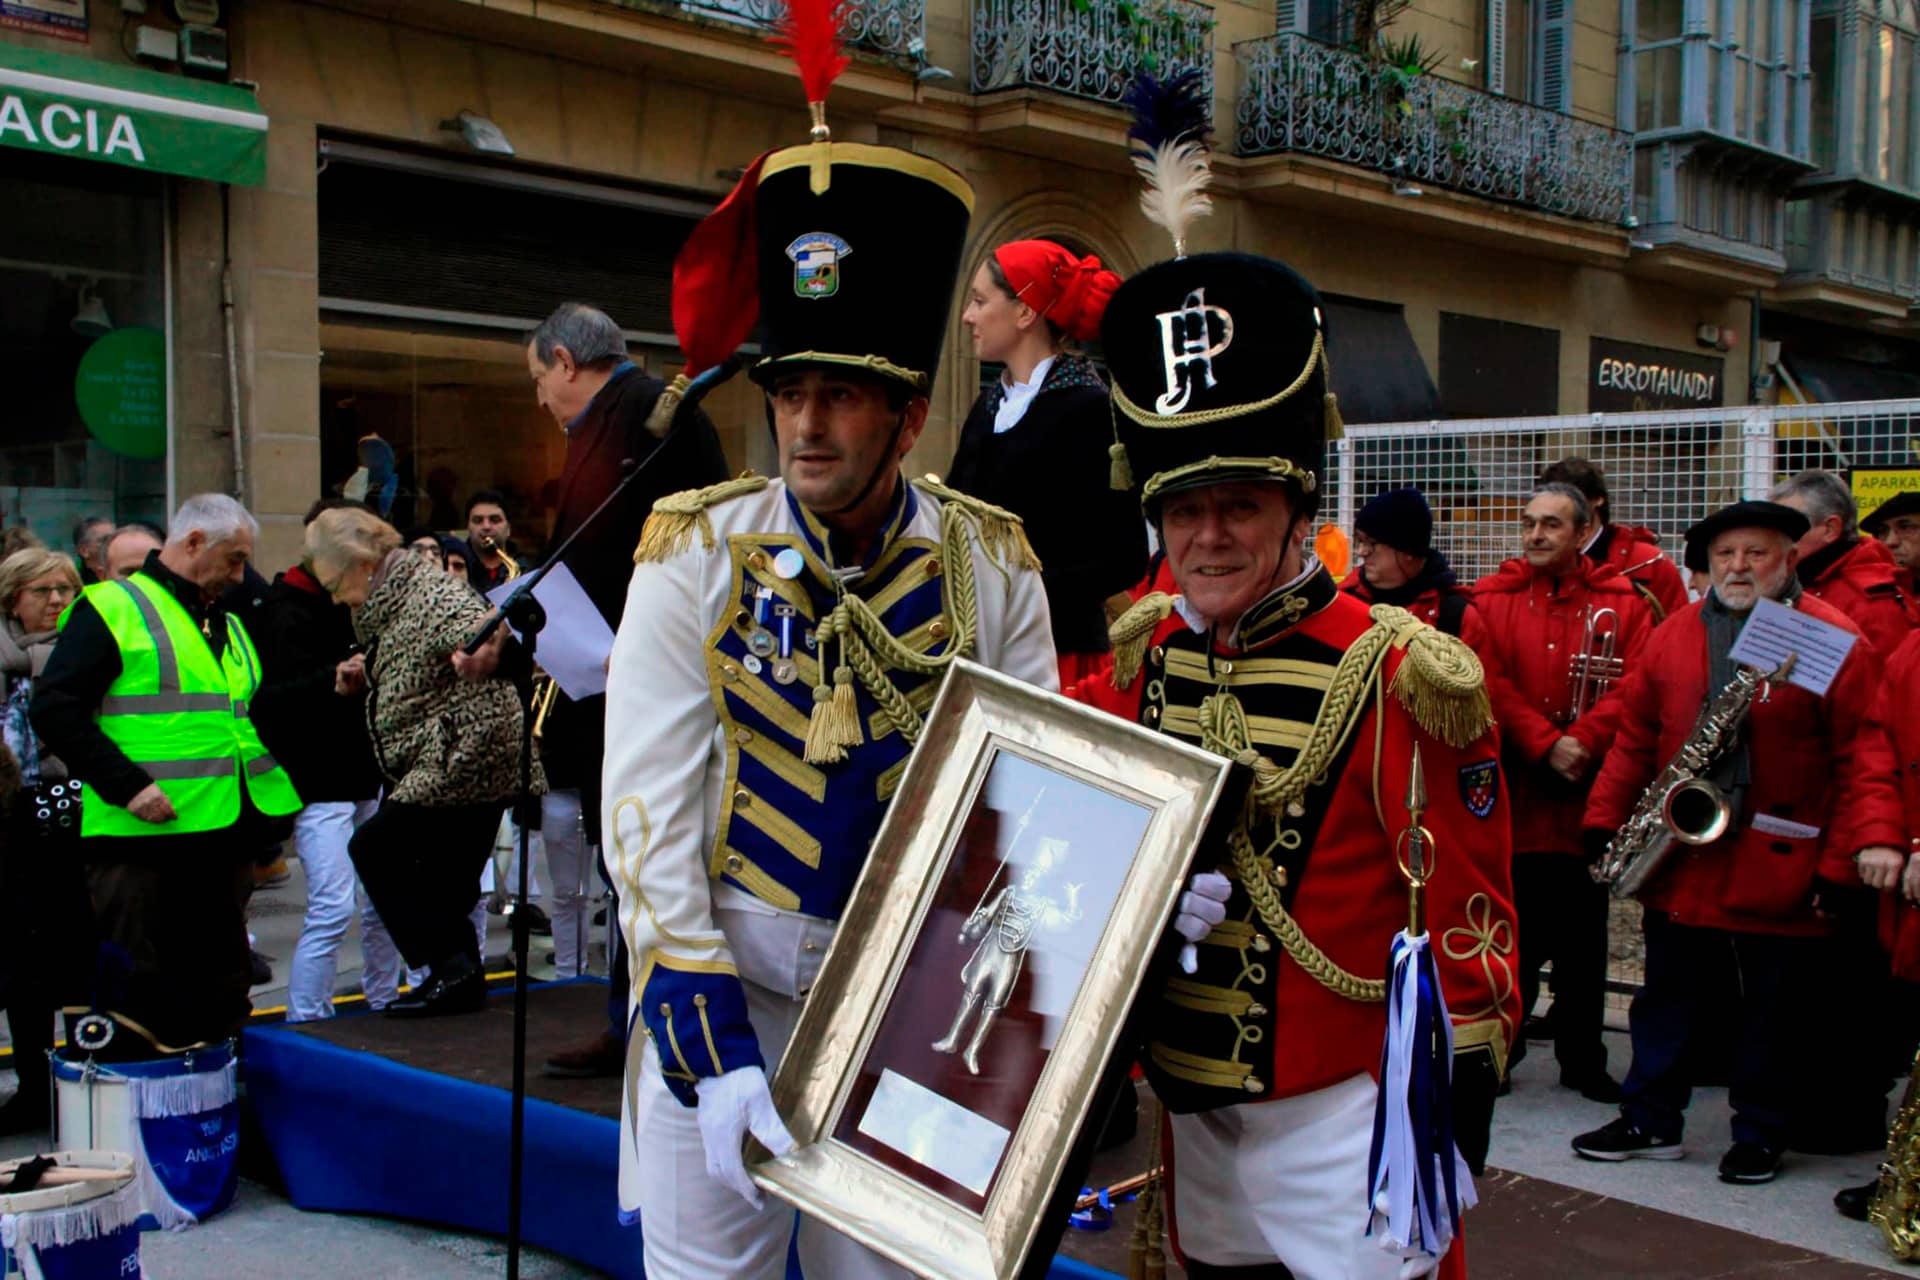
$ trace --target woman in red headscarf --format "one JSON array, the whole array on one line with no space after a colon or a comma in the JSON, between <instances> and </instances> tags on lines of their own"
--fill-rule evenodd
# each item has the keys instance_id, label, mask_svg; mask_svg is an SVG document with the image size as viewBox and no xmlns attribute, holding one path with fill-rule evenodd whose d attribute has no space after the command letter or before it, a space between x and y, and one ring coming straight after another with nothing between
<instances>
[{"instance_id":1,"label":"woman in red headscarf","mask_svg":"<svg viewBox=\"0 0 1920 1280\"><path fill-rule=\"evenodd\" d=\"M1106 600L1135 584L1146 562L1146 531L1136 496L1110 488L1111 425L1106 386L1094 364L1073 345L1097 337L1106 304L1120 280L1095 257L1080 257L1050 240L1022 240L999 246L973 275L962 314L980 362L1005 366L997 379L983 390L968 417L946 480L950 486L1021 515L1042 567L1064 687L1092 671L1108 646Z\"/></svg>"}]
</instances>

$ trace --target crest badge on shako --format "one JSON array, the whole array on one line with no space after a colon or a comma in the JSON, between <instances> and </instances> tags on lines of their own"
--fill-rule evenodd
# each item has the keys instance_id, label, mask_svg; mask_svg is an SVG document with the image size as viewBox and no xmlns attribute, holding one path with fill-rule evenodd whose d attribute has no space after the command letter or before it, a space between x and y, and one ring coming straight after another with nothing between
<instances>
[{"instance_id":1,"label":"crest badge on shako","mask_svg":"<svg viewBox=\"0 0 1920 1280\"><path fill-rule=\"evenodd\" d=\"M1496 760L1488 759L1459 767L1458 780L1461 797L1468 811L1477 818L1488 818L1496 805L1499 783L1499 772Z\"/></svg>"},{"instance_id":2,"label":"crest badge on shako","mask_svg":"<svg viewBox=\"0 0 1920 1280\"><path fill-rule=\"evenodd\" d=\"M839 291L842 261L852 252L850 246L843 238L824 232L810 232L796 239L786 248L786 254L795 263L794 292L800 298L823 299L834 295Z\"/></svg>"}]
</instances>

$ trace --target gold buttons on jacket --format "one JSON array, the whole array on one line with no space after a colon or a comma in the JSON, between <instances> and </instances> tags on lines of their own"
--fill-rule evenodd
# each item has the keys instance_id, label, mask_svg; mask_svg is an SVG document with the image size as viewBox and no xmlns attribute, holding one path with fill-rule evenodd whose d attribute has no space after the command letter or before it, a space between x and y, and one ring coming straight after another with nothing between
<instances>
[{"instance_id":1,"label":"gold buttons on jacket","mask_svg":"<svg viewBox=\"0 0 1920 1280\"><path fill-rule=\"evenodd\" d=\"M1267 936L1255 933L1251 940L1252 949L1259 953L1267 953L1271 947L1271 943Z\"/></svg>"},{"instance_id":2,"label":"gold buttons on jacket","mask_svg":"<svg viewBox=\"0 0 1920 1280\"><path fill-rule=\"evenodd\" d=\"M726 871L731 874L737 874L744 869L744 861L738 854L729 854L725 859L723 864Z\"/></svg>"},{"instance_id":3,"label":"gold buttons on jacket","mask_svg":"<svg viewBox=\"0 0 1920 1280\"><path fill-rule=\"evenodd\" d=\"M730 682L737 681L740 677L740 669L734 665L730 663L722 665L721 672L723 680Z\"/></svg>"},{"instance_id":4,"label":"gold buttons on jacket","mask_svg":"<svg viewBox=\"0 0 1920 1280\"><path fill-rule=\"evenodd\" d=\"M744 745L752 741L754 736L751 730L744 727L736 728L733 736L736 743L740 745Z\"/></svg>"},{"instance_id":5,"label":"gold buttons on jacket","mask_svg":"<svg viewBox=\"0 0 1920 1280\"><path fill-rule=\"evenodd\" d=\"M945 638L948 634L949 630L944 618L936 618L928 624L928 634L930 638L937 640Z\"/></svg>"},{"instance_id":6,"label":"gold buttons on jacket","mask_svg":"<svg viewBox=\"0 0 1920 1280\"><path fill-rule=\"evenodd\" d=\"M1164 665L1166 654L1164 646L1154 646L1149 652L1149 662L1156 667Z\"/></svg>"},{"instance_id":7,"label":"gold buttons on jacket","mask_svg":"<svg viewBox=\"0 0 1920 1280\"><path fill-rule=\"evenodd\" d=\"M737 808L750 806L752 799L751 793L742 787L735 791L733 797L734 804Z\"/></svg>"},{"instance_id":8,"label":"gold buttons on jacket","mask_svg":"<svg viewBox=\"0 0 1920 1280\"><path fill-rule=\"evenodd\" d=\"M1269 1011L1267 1007L1257 1002L1250 1003L1246 1011L1247 1016L1257 1018L1266 1016Z\"/></svg>"},{"instance_id":9,"label":"gold buttons on jacket","mask_svg":"<svg viewBox=\"0 0 1920 1280\"><path fill-rule=\"evenodd\" d=\"M734 619L736 627L742 630L749 630L752 625L752 615L746 610L741 608L736 614Z\"/></svg>"},{"instance_id":10,"label":"gold buttons on jacket","mask_svg":"<svg viewBox=\"0 0 1920 1280\"><path fill-rule=\"evenodd\" d=\"M707 1004L707 996L703 993L696 993L693 998L693 1003L696 1008L705 1008Z\"/></svg>"},{"instance_id":11,"label":"gold buttons on jacket","mask_svg":"<svg viewBox=\"0 0 1920 1280\"><path fill-rule=\"evenodd\" d=\"M1144 715L1147 724L1156 724L1161 719L1161 709L1157 706L1150 706L1145 709Z\"/></svg>"},{"instance_id":12,"label":"gold buttons on jacket","mask_svg":"<svg viewBox=\"0 0 1920 1280\"><path fill-rule=\"evenodd\" d=\"M925 561L925 573L928 578L938 577L942 572L942 565L937 556L928 556Z\"/></svg>"},{"instance_id":13,"label":"gold buttons on jacket","mask_svg":"<svg viewBox=\"0 0 1920 1280\"><path fill-rule=\"evenodd\" d=\"M749 567L757 571L763 570L767 567L768 561L766 555L761 551L757 550L750 553L747 558L747 563Z\"/></svg>"},{"instance_id":14,"label":"gold buttons on jacket","mask_svg":"<svg viewBox=\"0 0 1920 1280\"><path fill-rule=\"evenodd\" d=\"M1243 1082L1243 1089L1250 1094L1258 1094L1264 1092L1266 1085L1258 1077L1249 1075Z\"/></svg>"}]
</instances>

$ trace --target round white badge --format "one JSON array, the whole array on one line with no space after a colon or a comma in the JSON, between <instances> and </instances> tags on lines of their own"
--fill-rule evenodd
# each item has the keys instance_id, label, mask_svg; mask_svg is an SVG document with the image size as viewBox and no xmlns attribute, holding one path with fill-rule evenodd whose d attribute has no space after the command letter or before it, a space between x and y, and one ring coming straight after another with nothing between
<instances>
[{"instance_id":1,"label":"round white badge","mask_svg":"<svg viewBox=\"0 0 1920 1280\"><path fill-rule=\"evenodd\" d=\"M777 553L773 560L773 569L776 575L784 580L792 580L801 575L805 565L804 556L796 548L788 547Z\"/></svg>"}]
</instances>

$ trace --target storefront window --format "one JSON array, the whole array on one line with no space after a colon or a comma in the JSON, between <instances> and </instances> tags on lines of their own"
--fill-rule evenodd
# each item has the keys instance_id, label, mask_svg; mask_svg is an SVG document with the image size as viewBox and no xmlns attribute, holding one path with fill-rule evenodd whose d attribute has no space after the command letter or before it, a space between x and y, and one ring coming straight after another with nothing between
<instances>
[{"instance_id":1,"label":"storefront window","mask_svg":"<svg viewBox=\"0 0 1920 1280\"><path fill-rule=\"evenodd\" d=\"M0 517L8 527L26 526L51 548L70 549L72 524L84 517L164 522L167 516L166 468L168 415L164 234L161 179L100 164L10 153L0 190L0 384L8 389L7 430L0 437Z\"/></svg>"}]
</instances>

